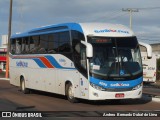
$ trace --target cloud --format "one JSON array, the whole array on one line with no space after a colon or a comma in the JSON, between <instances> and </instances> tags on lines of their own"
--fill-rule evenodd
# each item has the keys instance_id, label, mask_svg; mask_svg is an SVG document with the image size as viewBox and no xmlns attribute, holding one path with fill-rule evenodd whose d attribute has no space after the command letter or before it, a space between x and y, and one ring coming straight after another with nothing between
<instances>
[{"instance_id":1,"label":"cloud","mask_svg":"<svg viewBox=\"0 0 160 120\"><path fill-rule=\"evenodd\" d=\"M135 1L127 0L123 0L119 1L115 0L13 0L13 33L21 31L25 31L32 28L41 26L49 24L53 24L67 22L105 22L123 24L129 26L129 13L125 12L122 12L122 8L140 8L157 7L157 5L160 5L160 1L158 0L133 0ZM133 29L136 33L145 31L147 33L149 32L153 34L156 32L154 31L159 31L159 27L155 26L160 26L160 22L159 24L160 18L159 13L160 9L150 10L146 10L140 9L138 13L133 13ZM4 18L0 17L0 24L3 25L3 30L0 29L0 32L3 33L7 31L8 15L9 9L7 12L7 10L9 6L9 0L0 0L0 16L4 16L2 17Z\"/></svg>"}]
</instances>

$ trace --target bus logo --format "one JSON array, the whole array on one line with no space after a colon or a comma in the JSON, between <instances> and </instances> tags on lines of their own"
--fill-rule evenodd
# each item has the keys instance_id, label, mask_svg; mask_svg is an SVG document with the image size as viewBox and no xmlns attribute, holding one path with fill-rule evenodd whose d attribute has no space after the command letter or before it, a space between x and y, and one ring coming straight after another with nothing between
<instances>
[{"instance_id":1,"label":"bus logo","mask_svg":"<svg viewBox=\"0 0 160 120\"><path fill-rule=\"evenodd\" d=\"M99 84L103 86L107 86L107 84L103 82L99 82Z\"/></svg>"},{"instance_id":2,"label":"bus logo","mask_svg":"<svg viewBox=\"0 0 160 120\"><path fill-rule=\"evenodd\" d=\"M59 62L66 62L66 60L64 59L59 59Z\"/></svg>"},{"instance_id":3,"label":"bus logo","mask_svg":"<svg viewBox=\"0 0 160 120\"><path fill-rule=\"evenodd\" d=\"M110 84L111 87L118 87L125 86L129 86L129 84L119 83L115 83L117 84Z\"/></svg>"},{"instance_id":4,"label":"bus logo","mask_svg":"<svg viewBox=\"0 0 160 120\"><path fill-rule=\"evenodd\" d=\"M95 33L102 33L115 32L120 33L129 34L129 32L124 30L120 30L108 29L104 29L102 30L94 30Z\"/></svg>"},{"instance_id":5,"label":"bus logo","mask_svg":"<svg viewBox=\"0 0 160 120\"><path fill-rule=\"evenodd\" d=\"M19 67L28 67L28 63L23 61L18 61L17 63L16 61L16 66Z\"/></svg>"}]
</instances>

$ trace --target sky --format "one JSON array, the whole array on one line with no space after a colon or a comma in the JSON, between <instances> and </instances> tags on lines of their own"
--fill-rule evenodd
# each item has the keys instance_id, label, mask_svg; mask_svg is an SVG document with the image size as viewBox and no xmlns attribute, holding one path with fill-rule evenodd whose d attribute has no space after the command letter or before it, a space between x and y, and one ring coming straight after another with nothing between
<instances>
[{"instance_id":1,"label":"sky","mask_svg":"<svg viewBox=\"0 0 160 120\"><path fill-rule=\"evenodd\" d=\"M132 28L136 35L139 41L150 43L160 43L160 0L13 0L12 27L12 34L20 32L24 32L33 28L53 24L71 22L101 22L117 24L121 24L125 25L129 27L129 12L122 11L122 8L126 9L129 8L136 8L140 12L132 12L132 24L133 28ZM9 10L9 6L10 0L0 0L0 35L8 34L8 26Z\"/></svg>"}]
</instances>

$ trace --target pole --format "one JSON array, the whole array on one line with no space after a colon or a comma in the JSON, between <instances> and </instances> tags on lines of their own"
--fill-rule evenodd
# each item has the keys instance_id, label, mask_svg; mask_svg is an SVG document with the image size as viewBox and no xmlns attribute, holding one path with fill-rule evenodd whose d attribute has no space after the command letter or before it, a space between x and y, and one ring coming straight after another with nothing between
<instances>
[{"instance_id":1,"label":"pole","mask_svg":"<svg viewBox=\"0 0 160 120\"><path fill-rule=\"evenodd\" d=\"M10 39L11 33L11 29L12 25L11 27L12 23L12 0L10 0L10 7L9 16L8 29L8 41L7 48L7 52L6 59L7 57L6 64L6 78L9 78L9 58L10 44Z\"/></svg>"},{"instance_id":2,"label":"pole","mask_svg":"<svg viewBox=\"0 0 160 120\"><path fill-rule=\"evenodd\" d=\"M132 29L132 13L135 12L140 12L138 11L140 10L136 9L129 8L125 9L123 7L122 11L127 12L129 12L130 16L130 29Z\"/></svg>"},{"instance_id":3,"label":"pole","mask_svg":"<svg viewBox=\"0 0 160 120\"><path fill-rule=\"evenodd\" d=\"M132 11L130 9L130 29L132 29Z\"/></svg>"}]
</instances>

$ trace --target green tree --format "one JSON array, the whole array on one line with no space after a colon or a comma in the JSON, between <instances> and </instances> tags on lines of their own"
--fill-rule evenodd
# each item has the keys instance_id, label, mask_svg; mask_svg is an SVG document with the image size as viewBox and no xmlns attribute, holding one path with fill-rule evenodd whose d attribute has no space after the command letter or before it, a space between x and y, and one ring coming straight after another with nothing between
<instances>
[{"instance_id":1,"label":"green tree","mask_svg":"<svg viewBox=\"0 0 160 120\"><path fill-rule=\"evenodd\" d=\"M157 80L160 80L160 58L158 59L157 60L157 77L156 75Z\"/></svg>"},{"instance_id":2,"label":"green tree","mask_svg":"<svg viewBox=\"0 0 160 120\"><path fill-rule=\"evenodd\" d=\"M157 60L157 70L160 71L160 58L158 59Z\"/></svg>"}]
</instances>

